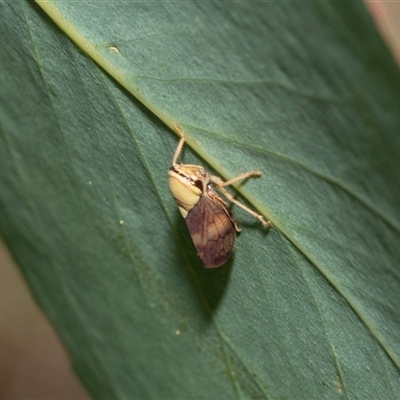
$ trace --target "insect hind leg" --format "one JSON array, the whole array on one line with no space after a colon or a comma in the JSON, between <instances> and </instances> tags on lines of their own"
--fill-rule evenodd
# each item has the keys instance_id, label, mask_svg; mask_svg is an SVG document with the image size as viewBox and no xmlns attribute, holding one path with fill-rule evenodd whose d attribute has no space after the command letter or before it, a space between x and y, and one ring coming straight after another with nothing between
<instances>
[{"instance_id":1,"label":"insect hind leg","mask_svg":"<svg viewBox=\"0 0 400 400\"><path fill-rule=\"evenodd\" d=\"M258 219L266 227L270 226L270 221L266 221L262 215L257 213L234 198L230 192L224 188L236 182L249 178L249 177L260 176L261 174L260 170L256 169L251 171L243 173L225 182L220 179L220 178L216 176L212 176L211 179L215 185L218 190L232 203L236 205L244 210L254 217Z\"/></svg>"}]
</instances>

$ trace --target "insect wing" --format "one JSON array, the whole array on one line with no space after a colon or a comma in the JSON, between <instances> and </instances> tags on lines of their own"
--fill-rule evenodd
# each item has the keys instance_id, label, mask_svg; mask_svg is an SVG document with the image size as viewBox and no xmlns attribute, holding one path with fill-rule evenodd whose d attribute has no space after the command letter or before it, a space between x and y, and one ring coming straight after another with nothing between
<instances>
[{"instance_id":1,"label":"insect wing","mask_svg":"<svg viewBox=\"0 0 400 400\"><path fill-rule=\"evenodd\" d=\"M234 244L235 236L235 231L229 215L229 211L218 201L202 195L195 207L190 211L185 219L186 224L199 257L206 268L215 268L220 266L226 262L229 257Z\"/></svg>"}]
</instances>

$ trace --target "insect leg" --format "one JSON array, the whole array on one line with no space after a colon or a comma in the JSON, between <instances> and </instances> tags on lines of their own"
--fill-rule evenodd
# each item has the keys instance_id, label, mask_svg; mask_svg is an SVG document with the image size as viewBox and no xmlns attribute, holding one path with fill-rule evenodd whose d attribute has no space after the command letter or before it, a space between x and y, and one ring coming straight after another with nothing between
<instances>
[{"instance_id":1,"label":"insect leg","mask_svg":"<svg viewBox=\"0 0 400 400\"><path fill-rule=\"evenodd\" d=\"M172 162L172 165L176 165L176 162L179 156L182 151L185 141L185 136L178 124L174 124L173 127L173 128L181 138L175 151Z\"/></svg>"},{"instance_id":2,"label":"insect leg","mask_svg":"<svg viewBox=\"0 0 400 400\"><path fill-rule=\"evenodd\" d=\"M247 172L240 175L225 182L220 179L220 178L216 176L212 176L211 179L214 183L219 191L231 202L244 210L254 217L258 219L264 226L270 226L270 221L266 221L263 216L257 213L246 206L234 198L224 187L229 185L240 180L245 179L252 176L258 176L262 173L258 170Z\"/></svg>"},{"instance_id":3,"label":"insect leg","mask_svg":"<svg viewBox=\"0 0 400 400\"><path fill-rule=\"evenodd\" d=\"M258 169L256 169L251 171L245 172L229 180L224 182L220 178L216 177L220 182L218 182L218 185L221 186L227 186L231 185L236 182L246 179L250 177L261 176L261 171ZM214 177L215 176L211 177L214 178Z\"/></svg>"},{"instance_id":4,"label":"insect leg","mask_svg":"<svg viewBox=\"0 0 400 400\"><path fill-rule=\"evenodd\" d=\"M186 137L185 136L185 135L183 131L180 127L178 123L175 123L173 126L173 128L178 135L182 138Z\"/></svg>"}]
</instances>

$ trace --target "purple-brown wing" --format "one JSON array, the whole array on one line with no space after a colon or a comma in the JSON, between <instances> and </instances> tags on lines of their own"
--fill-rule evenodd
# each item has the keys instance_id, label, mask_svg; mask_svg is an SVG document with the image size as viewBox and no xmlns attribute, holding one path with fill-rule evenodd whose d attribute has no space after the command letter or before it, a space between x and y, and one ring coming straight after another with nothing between
<instances>
[{"instance_id":1,"label":"purple-brown wing","mask_svg":"<svg viewBox=\"0 0 400 400\"><path fill-rule=\"evenodd\" d=\"M223 204L221 200L213 199L203 195L199 200L195 207L189 212L185 220L187 226L198 255L205 268L215 268L224 264L228 259L234 244L235 236L235 231L229 215L229 212Z\"/></svg>"}]
</instances>

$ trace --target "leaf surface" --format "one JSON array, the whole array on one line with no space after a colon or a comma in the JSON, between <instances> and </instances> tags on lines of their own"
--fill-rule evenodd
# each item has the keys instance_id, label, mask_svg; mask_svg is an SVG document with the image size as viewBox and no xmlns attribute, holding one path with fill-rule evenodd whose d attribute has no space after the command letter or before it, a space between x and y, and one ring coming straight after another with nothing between
<instances>
[{"instance_id":1,"label":"leaf surface","mask_svg":"<svg viewBox=\"0 0 400 400\"><path fill-rule=\"evenodd\" d=\"M400 167L399 73L360 3L151 2L71 2L55 1L33 2L0 3L0 34L3 39L0 61L0 229L34 294L66 344L76 372L94 398L201 398L332 399L336 398L397 399L400 392L400 269ZM226 179L259 166L264 175L237 187L236 195L273 222L269 231L236 207L232 210L242 229L230 262L219 270L202 270L184 223L168 190L166 173L178 140L169 129L178 121L189 139L182 161L201 164Z\"/></svg>"}]
</instances>

